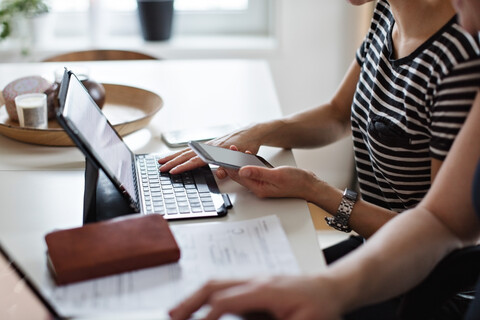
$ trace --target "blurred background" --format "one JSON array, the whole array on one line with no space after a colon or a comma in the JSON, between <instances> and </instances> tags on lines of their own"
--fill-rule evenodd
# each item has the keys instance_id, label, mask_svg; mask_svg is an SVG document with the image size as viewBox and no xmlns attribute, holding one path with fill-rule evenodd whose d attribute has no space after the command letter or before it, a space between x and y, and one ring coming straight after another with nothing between
<instances>
[{"instance_id":1,"label":"blurred background","mask_svg":"<svg viewBox=\"0 0 480 320\"><path fill-rule=\"evenodd\" d=\"M173 2L173 14L170 32L164 40L148 40L142 27L144 17L139 10L149 0L0 0L0 62L35 62L65 52L94 49L118 49L142 52L161 59L262 59L268 61L282 111L286 115L320 104L331 97L353 59L357 48L364 36L371 16L371 4L355 8L346 1L328 0L155 0L152 2ZM298 166L313 171L320 177L341 189L352 184L353 155L351 142L349 138L327 147L313 150L294 150ZM161 23L168 24L168 19L163 16Z\"/></svg>"}]
</instances>

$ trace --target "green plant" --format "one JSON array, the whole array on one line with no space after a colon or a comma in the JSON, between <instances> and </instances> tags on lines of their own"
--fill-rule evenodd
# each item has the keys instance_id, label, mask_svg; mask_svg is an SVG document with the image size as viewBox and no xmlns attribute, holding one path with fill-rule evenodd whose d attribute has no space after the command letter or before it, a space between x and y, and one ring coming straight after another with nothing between
<instances>
[{"instance_id":1,"label":"green plant","mask_svg":"<svg viewBox=\"0 0 480 320\"><path fill-rule=\"evenodd\" d=\"M11 33L12 20L16 18L17 16L22 15L28 18L36 16L48 12L49 8L44 0L0 0L0 40L7 38Z\"/></svg>"}]
</instances>

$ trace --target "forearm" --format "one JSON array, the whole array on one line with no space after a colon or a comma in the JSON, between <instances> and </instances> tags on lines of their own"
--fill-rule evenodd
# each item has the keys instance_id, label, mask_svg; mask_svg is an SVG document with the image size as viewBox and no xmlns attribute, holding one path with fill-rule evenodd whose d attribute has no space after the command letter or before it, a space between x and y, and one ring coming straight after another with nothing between
<instances>
[{"instance_id":1,"label":"forearm","mask_svg":"<svg viewBox=\"0 0 480 320\"><path fill-rule=\"evenodd\" d=\"M349 133L351 124L350 120L351 112L351 106L356 88L360 72L360 67L355 59L351 64L349 69L338 89L331 100L326 104L289 116L279 120L258 125L251 128L251 132L257 136L261 144L266 145L287 148L303 148L323 146L338 140Z\"/></svg>"},{"instance_id":2,"label":"forearm","mask_svg":"<svg viewBox=\"0 0 480 320\"><path fill-rule=\"evenodd\" d=\"M364 201L359 197L354 206L350 216L349 226L356 232L365 238L369 238L373 234L392 218L397 216L397 213ZM310 183L306 183L305 196L305 200L314 204L320 207L332 215L335 215L342 199L343 191L336 188L322 181L314 176L312 176Z\"/></svg>"},{"instance_id":3,"label":"forearm","mask_svg":"<svg viewBox=\"0 0 480 320\"><path fill-rule=\"evenodd\" d=\"M344 119L336 112L336 107L330 104L326 104L319 107L311 109L286 117L280 119L258 124L253 126L248 129L248 136L253 137L257 140L259 145L265 145L286 148L306 148L323 146L331 143L347 135L350 131L349 118Z\"/></svg>"},{"instance_id":4,"label":"forearm","mask_svg":"<svg viewBox=\"0 0 480 320\"><path fill-rule=\"evenodd\" d=\"M342 304L342 310L348 312L360 306L385 300L405 292L419 283L448 252L466 245L455 236L436 218L428 211L421 209L415 209L404 213L387 224L368 240L364 246L335 263L327 270L325 276L338 285L339 298Z\"/></svg>"}]
</instances>

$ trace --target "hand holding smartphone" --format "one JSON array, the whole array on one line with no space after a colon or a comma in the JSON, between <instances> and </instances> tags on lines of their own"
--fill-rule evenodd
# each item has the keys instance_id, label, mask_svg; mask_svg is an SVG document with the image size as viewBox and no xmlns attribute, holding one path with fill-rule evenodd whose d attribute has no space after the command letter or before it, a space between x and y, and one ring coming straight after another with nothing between
<instances>
[{"instance_id":1,"label":"hand holding smartphone","mask_svg":"<svg viewBox=\"0 0 480 320\"><path fill-rule=\"evenodd\" d=\"M274 167L263 158L259 156L223 148L217 147L194 141L190 141L188 144L191 148L204 162L218 165L222 167L237 169L249 165L257 166L269 168L273 168Z\"/></svg>"}]
</instances>

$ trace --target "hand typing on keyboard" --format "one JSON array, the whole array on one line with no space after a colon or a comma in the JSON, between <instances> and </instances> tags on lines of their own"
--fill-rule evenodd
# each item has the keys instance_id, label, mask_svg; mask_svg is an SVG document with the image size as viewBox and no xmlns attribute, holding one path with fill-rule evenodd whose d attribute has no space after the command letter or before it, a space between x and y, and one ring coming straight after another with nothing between
<instances>
[{"instance_id":1,"label":"hand typing on keyboard","mask_svg":"<svg viewBox=\"0 0 480 320\"><path fill-rule=\"evenodd\" d=\"M170 216L176 215L207 212L216 212L216 208L211 195L204 173L200 170L189 171L174 175L167 172L162 172L159 170L160 166L156 158L152 156L146 156L139 160L139 165L141 178L142 192L144 197L146 213L155 213Z\"/></svg>"}]
</instances>

